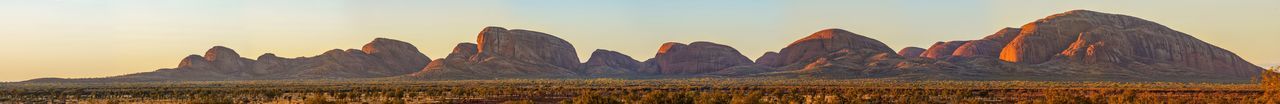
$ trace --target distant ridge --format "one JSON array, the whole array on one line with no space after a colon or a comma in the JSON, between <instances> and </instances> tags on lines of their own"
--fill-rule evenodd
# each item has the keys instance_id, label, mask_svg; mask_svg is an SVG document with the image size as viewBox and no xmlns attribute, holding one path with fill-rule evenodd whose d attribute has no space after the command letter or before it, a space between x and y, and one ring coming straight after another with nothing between
<instances>
[{"instance_id":1,"label":"distant ridge","mask_svg":"<svg viewBox=\"0 0 1280 104\"><path fill-rule=\"evenodd\" d=\"M23 82L144 82L167 81L212 81L235 80L266 80L289 79L341 79L389 77L412 73L424 67L430 61L428 57L419 52L416 47L408 43L397 40L382 38L378 38L362 47L364 50L351 49L345 50L333 49L315 57L282 58L270 53L263 54L255 60L244 58L230 48L221 46L216 46L208 50L204 56L196 55L190 55L183 59L176 68L161 69L151 72L146 72L101 78L78 78L74 79L54 78L44 78L29 80Z\"/></svg>"}]
</instances>

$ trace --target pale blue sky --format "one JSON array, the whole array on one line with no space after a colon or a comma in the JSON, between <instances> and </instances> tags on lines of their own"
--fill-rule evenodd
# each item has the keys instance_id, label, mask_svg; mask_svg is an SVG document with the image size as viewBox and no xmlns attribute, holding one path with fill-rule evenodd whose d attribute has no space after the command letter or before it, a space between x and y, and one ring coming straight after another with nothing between
<instances>
[{"instance_id":1,"label":"pale blue sky","mask_svg":"<svg viewBox=\"0 0 1280 104\"><path fill-rule=\"evenodd\" d=\"M474 42L477 33L485 26L499 26L511 29L528 29L556 35L574 44L583 61L596 49L616 50L642 60L652 57L661 42L675 42L710 41L735 47L749 57L754 58L767 51L776 51L795 40L824 28L840 28L880 40L895 49L910 46L926 47L937 41L978 39L1005 27L1016 27L1049 15L1076 9L1084 9L1135 16L1157 22L1235 52L1255 64L1270 66L1280 64L1280 49L1273 47L1280 42L1280 22L1280 0L1244 0L1222 1L1194 0L1088 0L1066 1L990 0L869 0L865 1L827 0L635 0L399 0L55 0L0 0L0 45L8 49L0 52L0 72L0 81L16 81L42 77L100 77L150 71L161 68L175 67L181 58L190 54L202 54L207 48L217 45L227 46L250 58L269 52L286 57L298 57L318 55L326 50L357 48L377 37L385 37L411 42L432 58L443 58L457 42Z\"/></svg>"}]
</instances>

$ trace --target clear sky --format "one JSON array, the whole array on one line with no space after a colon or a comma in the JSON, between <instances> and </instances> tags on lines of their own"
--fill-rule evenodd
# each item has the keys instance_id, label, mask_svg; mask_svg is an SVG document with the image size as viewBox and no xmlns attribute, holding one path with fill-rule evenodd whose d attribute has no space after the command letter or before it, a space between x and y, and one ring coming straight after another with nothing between
<instances>
[{"instance_id":1,"label":"clear sky","mask_svg":"<svg viewBox=\"0 0 1280 104\"><path fill-rule=\"evenodd\" d=\"M841 28L882 41L896 49L909 46L926 47L937 41L978 39L1005 27L1016 27L1049 15L1076 9L1082 9L1130 15L1157 22L1233 52L1260 66L1280 65L1280 18L1280 0L1056 0L868 0L864 1L842 0L614 0L266 0L0 0L0 48L0 81L16 81L44 77L104 77L176 67L180 59L189 54L202 54L208 48L218 45L233 48L243 56L253 58L264 53L274 53L283 57L300 57L317 55L327 50L357 48L379 36L411 42L431 58L443 58L457 42L475 42L475 35L485 26L498 26L510 29L527 29L556 35L572 43L584 62L594 49L616 50L641 60L652 57L661 43L669 42L709 41L732 46L753 59L768 51L776 51L793 41L825 28Z\"/></svg>"}]
</instances>

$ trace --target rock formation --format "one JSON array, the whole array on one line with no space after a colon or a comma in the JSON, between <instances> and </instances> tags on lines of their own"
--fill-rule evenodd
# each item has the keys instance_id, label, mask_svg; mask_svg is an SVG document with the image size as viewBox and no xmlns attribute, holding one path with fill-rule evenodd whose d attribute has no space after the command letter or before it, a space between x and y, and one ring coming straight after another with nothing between
<instances>
[{"instance_id":1,"label":"rock formation","mask_svg":"<svg viewBox=\"0 0 1280 104\"><path fill-rule=\"evenodd\" d=\"M591 76L596 77L619 76L625 76L638 74L640 73L636 73L639 69L647 67L645 64L638 61L627 55L619 53L619 52L601 49L598 49L593 52L588 61L584 63L584 68L587 68L585 73Z\"/></svg>"},{"instance_id":2,"label":"rock formation","mask_svg":"<svg viewBox=\"0 0 1280 104\"><path fill-rule=\"evenodd\" d=\"M934 44L927 50L920 55L920 57L930 58L937 59L942 59L950 57L956 49L965 44L969 42L970 41L951 41L947 42L937 42Z\"/></svg>"},{"instance_id":3,"label":"rock formation","mask_svg":"<svg viewBox=\"0 0 1280 104\"><path fill-rule=\"evenodd\" d=\"M458 43L454 48L451 53L446 57L449 59L471 59L471 57L478 53L479 50L477 44L471 43Z\"/></svg>"},{"instance_id":4,"label":"rock formation","mask_svg":"<svg viewBox=\"0 0 1280 104\"><path fill-rule=\"evenodd\" d=\"M479 53L475 55L477 59L483 59L495 57L502 57L525 60L543 62L549 63L567 69L577 69L580 63L573 45L562 39L548 34L534 31L522 30L518 29L514 30L509 30L499 27L486 27L477 38Z\"/></svg>"},{"instance_id":5,"label":"rock formation","mask_svg":"<svg viewBox=\"0 0 1280 104\"><path fill-rule=\"evenodd\" d=\"M425 67L432 60L417 50L417 47L405 42L384 38L376 38L375 40L362 47L362 50L369 55L376 57L392 69L393 73L410 73L415 72Z\"/></svg>"},{"instance_id":6,"label":"rock formation","mask_svg":"<svg viewBox=\"0 0 1280 104\"><path fill-rule=\"evenodd\" d=\"M891 50L885 45L879 41L838 29L827 29L815 33L805 38L798 40L782 50L779 54L778 64L770 64L779 72L767 72L749 75L750 76L779 77L802 77L825 78L870 78L900 75L904 73L914 72L918 70L947 70L947 69L907 67L899 67L899 64L917 65L926 66L928 60L924 59L910 60ZM913 56L919 56L915 54L922 53L925 49L913 48L904 48L903 54L909 54ZM754 69L749 67L741 69Z\"/></svg>"},{"instance_id":7,"label":"rock formation","mask_svg":"<svg viewBox=\"0 0 1280 104\"><path fill-rule=\"evenodd\" d=\"M779 58L773 61L777 63L773 63L767 64L767 66L778 67L801 63L810 62L815 60L820 57L845 49L866 50L880 52L894 52L888 46L877 40L869 38L841 29L826 29L814 33L804 38L797 40L781 50L779 53Z\"/></svg>"},{"instance_id":8,"label":"rock formation","mask_svg":"<svg viewBox=\"0 0 1280 104\"><path fill-rule=\"evenodd\" d=\"M673 42L664 43L660 48L655 56L650 63L655 67L641 71L647 73L673 75L679 75L698 74L712 72L735 66L752 64L753 62L734 48L724 45L708 42L699 41L688 44L689 45Z\"/></svg>"},{"instance_id":9,"label":"rock formation","mask_svg":"<svg viewBox=\"0 0 1280 104\"><path fill-rule=\"evenodd\" d=\"M231 49L226 47L220 46L216 46L208 50L207 50L204 56L204 60L197 60L209 63L208 67L192 67L193 69L202 70L212 70L220 72L228 73L232 73L247 69L252 65L252 60L247 59L241 57L238 53ZM198 61L196 60L189 60L192 61Z\"/></svg>"},{"instance_id":10,"label":"rock formation","mask_svg":"<svg viewBox=\"0 0 1280 104\"><path fill-rule=\"evenodd\" d=\"M467 54L474 52L468 43L459 44L444 62L433 63L410 77L433 79L475 79L498 78L564 78L579 77L584 72L575 51L574 47L566 41L557 37L544 33L519 29L509 30L499 27L486 27L479 33L474 54ZM461 58L469 58L464 60L454 58L455 56Z\"/></svg>"},{"instance_id":11,"label":"rock formation","mask_svg":"<svg viewBox=\"0 0 1280 104\"><path fill-rule=\"evenodd\" d=\"M777 62L781 56L780 55L779 53L771 51L765 53L764 54L756 59L755 62L758 65L766 65L779 64L779 62Z\"/></svg>"},{"instance_id":12,"label":"rock formation","mask_svg":"<svg viewBox=\"0 0 1280 104\"><path fill-rule=\"evenodd\" d=\"M969 58L976 57L994 58L998 58L1001 50L1008 43L1020 33L1021 29L1017 28L1004 28L993 34L978 40L974 40L969 42L962 45L953 52L952 56Z\"/></svg>"},{"instance_id":13,"label":"rock formation","mask_svg":"<svg viewBox=\"0 0 1280 104\"><path fill-rule=\"evenodd\" d=\"M1060 64L1064 66L1092 66L1096 68L1100 67L1105 69L1067 68L1072 69L1112 72L1119 74L1161 78L1168 77L1180 78L1195 77L1202 79L1245 80L1257 75L1262 69L1242 59L1233 53L1224 49L1209 44L1184 33L1176 31L1156 23L1131 16L1096 12L1085 10L1075 10L1064 13L1053 15L1022 26L1021 33L1002 49L999 59L1006 61L1025 64L1036 64L1050 62L1058 63L1062 62L1079 64Z\"/></svg>"},{"instance_id":14,"label":"rock formation","mask_svg":"<svg viewBox=\"0 0 1280 104\"><path fill-rule=\"evenodd\" d=\"M476 63L471 61L473 56L478 53L477 44L471 43L460 43L455 46L450 54L446 58L434 60L430 63L423 69L409 76L425 77L429 74L436 74L430 77L442 78L455 77L474 77L476 76L457 75L455 74L470 74L470 69L466 66L470 66ZM455 75L449 75L454 73Z\"/></svg>"},{"instance_id":15,"label":"rock formation","mask_svg":"<svg viewBox=\"0 0 1280 104\"><path fill-rule=\"evenodd\" d=\"M898 55L905 57L918 57L926 51L927 50L922 48L916 47L907 47L903 48L898 51Z\"/></svg>"}]
</instances>

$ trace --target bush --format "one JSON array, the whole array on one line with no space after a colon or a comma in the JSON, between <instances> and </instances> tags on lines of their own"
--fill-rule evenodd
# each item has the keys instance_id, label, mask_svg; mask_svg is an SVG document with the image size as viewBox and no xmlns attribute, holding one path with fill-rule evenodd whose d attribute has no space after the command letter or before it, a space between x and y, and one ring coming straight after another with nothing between
<instances>
[{"instance_id":1,"label":"bush","mask_svg":"<svg viewBox=\"0 0 1280 104\"><path fill-rule=\"evenodd\" d=\"M305 104L337 104L336 102L330 101L324 96L317 95L317 96L306 97L308 98L305 100L304 101Z\"/></svg>"},{"instance_id":2,"label":"bush","mask_svg":"<svg viewBox=\"0 0 1280 104\"><path fill-rule=\"evenodd\" d=\"M581 95L569 100L565 100L560 103L565 104L622 104L623 102L618 100L614 98L608 97L601 95L598 93L586 93L582 95Z\"/></svg>"},{"instance_id":3,"label":"bush","mask_svg":"<svg viewBox=\"0 0 1280 104\"><path fill-rule=\"evenodd\" d=\"M656 92L651 92L642 97L640 101L638 101L638 103L645 104L692 104L694 100L688 95L684 93L670 93L662 91L654 91Z\"/></svg>"},{"instance_id":4,"label":"bush","mask_svg":"<svg viewBox=\"0 0 1280 104\"><path fill-rule=\"evenodd\" d=\"M1255 99L1255 103L1260 103L1275 104L1280 103L1280 74L1273 71L1280 70L1280 66L1276 66L1271 68L1271 69L1262 73L1261 78L1257 81L1259 81L1259 87L1262 87L1262 89L1266 90L1262 96Z\"/></svg>"},{"instance_id":5,"label":"bush","mask_svg":"<svg viewBox=\"0 0 1280 104\"><path fill-rule=\"evenodd\" d=\"M718 93L700 93L696 100L695 98L695 104L725 104L729 103L732 97L724 94Z\"/></svg>"},{"instance_id":6,"label":"bush","mask_svg":"<svg viewBox=\"0 0 1280 104\"><path fill-rule=\"evenodd\" d=\"M763 94L759 92L753 92L751 93L746 95L740 96L734 96L731 102L731 104L765 104L761 102L760 101L763 96Z\"/></svg>"},{"instance_id":7,"label":"bush","mask_svg":"<svg viewBox=\"0 0 1280 104\"><path fill-rule=\"evenodd\" d=\"M219 97L201 96L203 97L201 97L196 98L196 100L190 103L197 104L234 104L234 102L232 102L232 100Z\"/></svg>"}]
</instances>

